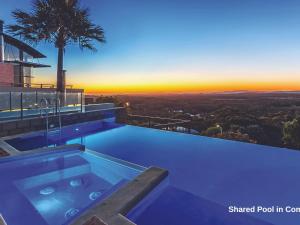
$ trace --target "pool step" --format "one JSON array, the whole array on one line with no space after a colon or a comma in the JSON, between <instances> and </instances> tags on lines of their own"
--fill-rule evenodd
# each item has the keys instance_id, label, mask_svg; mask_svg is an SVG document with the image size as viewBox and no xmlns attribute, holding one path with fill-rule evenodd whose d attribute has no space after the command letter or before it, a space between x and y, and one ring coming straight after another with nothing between
<instances>
[{"instance_id":1,"label":"pool step","mask_svg":"<svg viewBox=\"0 0 300 225\"><path fill-rule=\"evenodd\" d=\"M58 182L61 180L67 179L75 176L79 176L88 173L90 173L91 169L91 168L89 164L83 164L81 165L80 165L69 168L58 170L31 177L26 178L24 179L18 180L14 182L17 187L24 190L34 188L34 187L42 185L47 181L47 183L51 183Z\"/></svg>"},{"instance_id":2,"label":"pool step","mask_svg":"<svg viewBox=\"0 0 300 225\"><path fill-rule=\"evenodd\" d=\"M53 129L49 129L48 134L49 135L56 135L61 133L61 130L58 128L51 128Z\"/></svg>"},{"instance_id":3,"label":"pool step","mask_svg":"<svg viewBox=\"0 0 300 225\"><path fill-rule=\"evenodd\" d=\"M21 168L24 172L28 171L33 175L29 177L24 179L17 180L16 183L17 185L21 185L23 188L31 186L35 186L45 181L45 179L49 180L54 182L55 180L59 179L63 176L64 177L73 176L77 174L79 175L83 173L91 172L91 167L89 162L85 159L78 155L74 155L67 157L55 157L51 159L44 160L38 163L34 162L34 171L32 168L32 164L27 164L29 165ZM17 171L20 169L16 166L15 170Z\"/></svg>"}]
</instances>

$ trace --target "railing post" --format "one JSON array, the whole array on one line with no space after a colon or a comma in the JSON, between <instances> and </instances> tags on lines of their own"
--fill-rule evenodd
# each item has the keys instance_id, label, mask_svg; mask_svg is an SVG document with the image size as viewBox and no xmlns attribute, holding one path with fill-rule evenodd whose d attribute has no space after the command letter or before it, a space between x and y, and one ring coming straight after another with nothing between
<instances>
[{"instance_id":1,"label":"railing post","mask_svg":"<svg viewBox=\"0 0 300 225\"><path fill-rule=\"evenodd\" d=\"M35 101L37 107L38 105L38 92L36 90L35 95Z\"/></svg>"},{"instance_id":2,"label":"railing post","mask_svg":"<svg viewBox=\"0 0 300 225\"><path fill-rule=\"evenodd\" d=\"M21 99L21 119L23 119L23 92L21 92L20 101Z\"/></svg>"},{"instance_id":3,"label":"railing post","mask_svg":"<svg viewBox=\"0 0 300 225\"><path fill-rule=\"evenodd\" d=\"M9 92L9 106L11 112L12 110L12 94L13 93Z\"/></svg>"},{"instance_id":4,"label":"railing post","mask_svg":"<svg viewBox=\"0 0 300 225\"><path fill-rule=\"evenodd\" d=\"M56 94L55 107L55 113L57 116L58 112L58 103L59 99L58 101L59 98L58 93L56 90Z\"/></svg>"},{"instance_id":5,"label":"railing post","mask_svg":"<svg viewBox=\"0 0 300 225\"><path fill-rule=\"evenodd\" d=\"M80 96L80 100L81 110L81 114L83 111L83 93L81 90Z\"/></svg>"}]
</instances>

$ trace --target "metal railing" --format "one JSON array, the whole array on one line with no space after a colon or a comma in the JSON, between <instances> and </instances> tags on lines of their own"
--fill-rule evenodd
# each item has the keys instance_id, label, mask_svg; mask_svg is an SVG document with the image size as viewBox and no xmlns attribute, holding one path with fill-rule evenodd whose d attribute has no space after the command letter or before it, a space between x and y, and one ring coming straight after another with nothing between
<instances>
[{"instance_id":1,"label":"metal railing","mask_svg":"<svg viewBox=\"0 0 300 225\"><path fill-rule=\"evenodd\" d=\"M61 102L59 96L55 101L55 105L49 105L49 103L47 99L45 98L41 99L40 104L40 116L43 117L43 111L45 115L46 125L46 134L47 136L49 132L49 125L52 126L49 123L49 112L52 110L53 115L57 115L58 117L58 119L59 131L61 135L62 128L61 111Z\"/></svg>"},{"instance_id":2,"label":"metal railing","mask_svg":"<svg viewBox=\"0 0 300 225\"><path fill-rule=\"evenodd\" d=\"M40 114L42 118L43 116L43 112L45 113L46 127L46 134L48 134L49 128L49 104L47 99L46 98L42 98L44 99L41 99L40 104Z\"/></svg>"},{"instance_id":3,"label":"metal railing","mask_svg":"<svg viewBox=\"0 0 300 225\"><path fill-rule=\"evenodd\" d=\"M55 89L56 87L57 86L53 84L37 83L14 83L4 82L0 82L0 88L1 86L4 87L16 87L33 88L50 89ZM73 89L73 85L66 85L66 88L69 89Z\"/></svg>"},{"instance_id":4,"label":"metal railing","mask_svg":"<svg viewBox=\"0 0 300 225\"><path fill-rule=\"evenodd\" d=\"M129 114L127 118L129 123L133 123L135 125L145 126L147 127L159 129L170 130L176 131L177 127L181 127L185 128L186 132L189 133L191 132L191 128L190 125L191 121L190 120L186 120L169 118L156 117L152 116L135 115Z\"/></svg>"}]
</instances>

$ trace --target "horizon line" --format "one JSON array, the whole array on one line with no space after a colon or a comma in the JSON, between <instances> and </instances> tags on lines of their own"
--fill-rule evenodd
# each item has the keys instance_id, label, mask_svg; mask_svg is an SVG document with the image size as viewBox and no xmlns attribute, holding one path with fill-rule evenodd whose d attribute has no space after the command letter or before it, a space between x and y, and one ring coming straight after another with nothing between
<instances>
[{"instance_id":1,"label":"horizon line","mask_svg":"<svg viewBox=\"0 0 300 225\"><path fill-rule=\"evenodd\" d=\"M260 94L267 93L299 93L300 95L300 89L298 90L246 90L220 91L205 91L179 92L131 92L90 92L88 91L84 93L87 95L105 95L103 96L110 95L191 95L204 94L202 95L209 94L232 94L251 93L262 93Z\"/></svg>"}]
</instances>

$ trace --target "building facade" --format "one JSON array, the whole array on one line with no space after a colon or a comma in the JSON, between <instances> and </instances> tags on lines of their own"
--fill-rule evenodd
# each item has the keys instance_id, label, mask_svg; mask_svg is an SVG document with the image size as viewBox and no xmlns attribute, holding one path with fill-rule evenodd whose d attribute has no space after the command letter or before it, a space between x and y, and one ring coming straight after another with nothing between
<instances>
[{"instance_id":1,"label":"building facade","mask_svg":"<svg viewBox=\"0 0 300 225\"><path fill-rule=\"evenodd\" d=\"M29 87L37 86L37 84L33 84L32 81L33 76L32 75L33 69L38 68L49 67L51 66L38 63L36 61L41 58L45 58L47 57L35 49L23 42L15 38L4 33L4 22L0 20L0 87Z\"/></svg>"},{"instance_id":2,"label":"building facade","mask_svg":"<svg viewBox=\"0 0 300 225\"><path fill-rule=\"evenodd\" d=\"M0 121L2 120L14 118L23 118L27 116L38 116L41 111L37 110L41 107L41 101L46 99L49 105L49 109L54 107L57 109L57 100L59 97L61 107L65 107L63 110L67 112L70 111L83 110L84 96L84 89L75 89L70 85L65 85L65 70L64 73L64 93L58 92L54 84L39 84L32 82L33 69L38 71L39 68L50 67L49 65L42 64L37 60L47 57L43 54L27 44L5 33L3 27L4 23L0 19Z\"/></svg>"}]
</instances>

